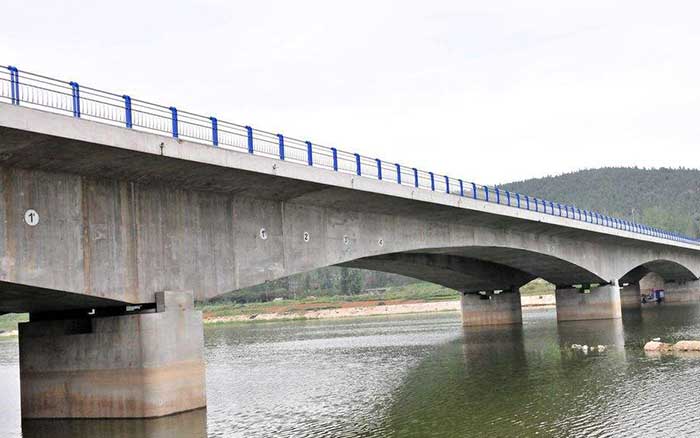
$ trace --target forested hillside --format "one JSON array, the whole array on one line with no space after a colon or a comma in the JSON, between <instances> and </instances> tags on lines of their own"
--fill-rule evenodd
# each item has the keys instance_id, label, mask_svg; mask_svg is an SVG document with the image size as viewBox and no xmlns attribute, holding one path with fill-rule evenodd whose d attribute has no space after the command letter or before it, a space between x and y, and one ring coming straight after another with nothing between
<instances>
[{"instance_id":1,"label":"forested hillside","mask_svg":"<svg viewBox=\"0 0 700 438\"><path fill-rule=\"evenodd\" d=\"M700 170L679 169L600 168L504 184L501 188L553 201L560 202L665 229L679 232L692 237L700 237ZM406 285L416 280L396 275L355 269L331 267L293 276L229 294L220 299L242 302L268 301L278 297L289 298L300 298L312 296L354 294L370 289Z\"/></svg>"},{"instance_id":2,"label":"forested hillside","mask_svg":"<svg viewBox=\"0 0 700 438\"><path fill-rule=\"evenodd\" d=\"M572 204L582 208L594 210L610 215L681 233L693 237L700 237L700 170L680 169L603 168L578 171L571 173L504 184L500 187L525 194L544 198L551 201Z\"/></svg>"}]
</instances>

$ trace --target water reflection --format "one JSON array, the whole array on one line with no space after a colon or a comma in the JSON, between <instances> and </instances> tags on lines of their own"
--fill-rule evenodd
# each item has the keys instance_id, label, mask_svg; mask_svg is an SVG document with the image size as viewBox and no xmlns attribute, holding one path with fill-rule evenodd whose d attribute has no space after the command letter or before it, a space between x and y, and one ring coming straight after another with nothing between
<instances>
[{"instance_id":1,"label":"water reflection","mask_svg":"<svg viewBox=\"0 0 700 438\"><path fill-rule=\"evenodd\" d=\"M645 342L657 336L670 343L683 339L700 339L700 306L653 306L636 313L624 312L623 319L557 323L553 310L527 310L523 326L462 329L458 313L369 318L354 320L274 323L209 327L204 334L207 362L208 420L203 410L154 420L25 421L23 437L123 436L158 437L210 436L215 437L361 437L374 436L403 437L520 436L601 437L695 436L700 425L700 399L695 395L700 384L700 358L672 355L649 358L641 351ZM10 348L0 343L0 387L4 404L0 409L0 436L19 437L19 393L16 342ZM570 349L573 344L606 345L606 351L586 354Z\"/></svg>"},{"instance_id":2,"label":"water reflection","mask_svg":"<svg viewBox=\"0 0 700 438\"><path fill-rule=\"evenodd\" d=\"M200 438L207 437L206 408L185 413L152 419L90 419L72 420L68 419L56 420L23 420L22 425L22 438L45 438L49 436L53 438L93 437L108 438L126 437L133 438Z\"/></svg>"}]
</instances>

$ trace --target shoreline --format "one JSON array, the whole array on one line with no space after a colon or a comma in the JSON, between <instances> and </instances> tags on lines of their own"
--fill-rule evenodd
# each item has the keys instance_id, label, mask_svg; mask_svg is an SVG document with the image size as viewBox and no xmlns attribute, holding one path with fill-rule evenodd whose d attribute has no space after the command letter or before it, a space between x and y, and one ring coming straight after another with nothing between
<instances>
[{"instance_id":1,"label":"shoreline","mask_svg":"<svg viewBox=\"0 0 700 438\"><path fill-rule=\"evenodd\" d=\"M281 306L277 309L272 308L268 311L257 313L250 312L232 315L208 315L206 310L203 314L203 325L212 325L234 323L251 323L262 322L316 320L351 318L377 316L418 314L425 313L460 312L460 300L443 300L439 301L421 300L371 300L356 302L313 303L309 305ZM523 311L539 308L555 307L555 295L542 295L540 296L521 296L521 303ZM18 329L0 330L0 339L9 339L18 337Z\"/></svg>"},{"instance_id":2,"label":"shoreline","mask_svg":"<svg viewBox=\"0 0 700 438\"><path fill-rule=\"evenodd\" d=\"M238 323L295 320L308 320L331 319L388 315L447 312L460 312L460 300L442 301L402 302L387 304L382 301L368 302L358 305L352 305L353 303L344 303L339 307L331 308L288 310L278 312L217 316L204 315L204 325ZM521 304L523 309L554 307L556 298L552 295L543 295L541 296L527 296L521 297Z\"/></svg>"}]
</instances>

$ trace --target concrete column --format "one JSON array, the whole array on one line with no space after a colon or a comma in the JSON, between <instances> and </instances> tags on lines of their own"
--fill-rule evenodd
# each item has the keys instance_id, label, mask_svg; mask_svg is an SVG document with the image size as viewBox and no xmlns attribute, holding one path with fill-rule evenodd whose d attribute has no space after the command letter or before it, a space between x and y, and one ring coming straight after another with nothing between
<instances>
[{"instance_id":1,"label":"concrete column","mask_svg":"<svg viewBox=\"0 0 700 438\"><path fill-rule=\"evenodd\" d=\"M557 321L584 320L607 319L621 318L621 313L620 290L616 282L613 284L590 288L590 292L585 293L581 290L576 288L565 288L556 290L556 299Z\"/></svg>"},{"instance_id":2,"label":"concrete column","mask_svg":"<svg viewBox=\"0 0 700 438\"><path fill-rule=\"evenodd\" d=\"M620 288L620 296L621 304L622 308L627 309L641 309L641 296L640 287L639 283L631 283L626 286Z\"/></svg>"},{"instance_id":3,"label":"concrete column","mask_svg":"<svg viewBox=\"0 0 700 438\"><path fill-rule=\"evenodd\" d=\"M206 406L205 387L205 366L203 358L203 329L201 312L193 310L192 294L166 292L156 294L157 312L105 317L39 321L20 324L19 330L21 405L23 418L138 418L157 417L200 408Z\"/></svg>"},{"instance_id":4,"label":"concrete column","mask_svg":"<svg viewBox=\"0 0 700 438\"><path fill-rule=\"evenodd\" d=\"M499 324L522 324L522 315L520 297L520 293L516 289L511 291L504 291L498 294L481 295L472 293L462 294L461 301L462 321L464 326L496 325Z\"/></svg>"}]
</instances>

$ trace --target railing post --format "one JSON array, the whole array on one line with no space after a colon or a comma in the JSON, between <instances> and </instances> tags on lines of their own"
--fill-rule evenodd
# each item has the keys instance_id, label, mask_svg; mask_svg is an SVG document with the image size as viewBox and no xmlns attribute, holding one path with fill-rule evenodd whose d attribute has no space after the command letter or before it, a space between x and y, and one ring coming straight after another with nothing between
<instances>
[{"instance_id":1,"label":"railing post","mask_svg":"<svg viewBox=\"0 0 700 438\"><path fill-rule=\"evenodd\" d=\"M551 200L550 203L551 213L552 215L556 214L554 212L554 204Z\"/></svg>"},{"instance_id":2,"label":"railing post","mask_svg":"<svg viewBox=\"0 0 700 438\"><path fill-rule=\"evenodd\" d=\"M255 153L254 152L253 131L252 127L248 126L244 126L247 132L247 140L248 152L251 154Z\"/></svg>"},{"instance_id":3,"label":"railing post","mask_svg":"<svg viewBox=\"0 0 700 438\"><path fill-rule=\"evenodd\" d=\"M516 193L516 202L517 208L521 208L521 204L520 195L519 193Z\"/></svg>"},{"instance_id":4,"label":"railing post","mask_svg":"<svg viewBox=\"0 0 700 438\"><path fill-rule=\"evenodd\" d=\"M285 151L284 136L281 134L276 134L278 141L279 157L281 160L285 160Z\"/></svg>"},{"instance_id":5,"label":"railing post","mask_svg":"<svg viewBox=\"0 0 700 438\"><path fill-rule=\"evenodd\" d=\"M337 150L335 147L331 147L332 155L333 167L334 171L338 171L338 155Z\"/></svg>"},{"instance_id":6,"label":"railing post","mask_svg":"<svg viewBox=\"0 0 700 438\"><path fill-rule=\"evenodd\" d=\"M429 172L430 177L431 189L433 191L435 191L435 185L434 174L433 172Z\"/></svg>"},{"instance_id":7,"label":"railing post","mask_svg":"<svg viewBox=\"0 0 700 438\"><path fill-rule=\"evenodd\" d=\"M472 187L473 199L478 199L477 188L477 187L475 183L471 183Z\"/></svg>"},{"instance_id":8,"label":"railing post","mask_svg":"<svg viewBox=\"0 0 700 438\"><path fill-rule=\"evenodd\" d=\"M11 99L11 104L19 105L20 103L19 87L18 70L15 66L7 66L8 70L10 71Z\"/></svg>"},{"instance_id":9,"label":"railing post","mask_svg":"<svg viewBox=\"0 0 700 438\"><path fill-rule=\"evenodd\" d=\"M511 205L511 201L510 192L506 190L507 204L509 206Z\"/></svg>"},{"instance_id":10,"label":"railing post","mask_svg":"<svg viewBox=\"0 0 700 438\"><path fill-rule=\"evenodd\" d=\"M448 176L444 176L445 180L446 188L446 193L449 194L450 194L449 178Z\"/></svg>"},{"instance_id":11,"label":"railing post","mask_svg":"<svg viewBox=\"0 0 700 438\"><path fill-rule=\"evenodd\" d=\"M526 208L529 212L530 208L530 200L528 195L525 195L526 204Z\"/></svg>"},{"instance_id":12,"label":"railing post","mask_svg":"<svg viewBox=\"0 0 700 438\"><path fill-rule=\"evenodd\" d=\"M533 200L535 207L535 212L539 212L539 205L538 200L535 196L533 199Z\"/></svg>"},{"instance_id":13,"label":"railing post","mask_svg":"<svg viewBox=\"0 0 700 438\"><path fill-rule=\"evenodd\" d=\"M546 203L547 201L543 199L542 198L543 212L543 213L547 214L547 207Z\"/></svg>"},{"instance_id":14,"label":"railing post","mask_svg":"<svg viewBox=\"0 0 700 438\"><path fill-rule=\"evenodd\" d=\"M489 202L489 190L487 186L483 186L485 194L485 201L488 202Z\"/></svg>"},{"instance_id":15,"label":"railing post","mask_svg":"<svg viewBox=\"0 0 700 438\"><path fill-rule=\"evenodd\" d=\"M557 203L558 210L560 218L562 216L562 212L561 205L560 203Z\"/></svg>"},{"instance_id":16,"label":"railing post","mask_svg":"<svg viewBox=\"0 0 700 438\"><path fill-rule=\"evenodd\" d=\"M356 172L359 177L361 174L361 158L359 154L357 153L355 153L356 165Z\"/></svg>"},{"instance_id":17,"label":"railing post","mask_svg":"<svg viewBox=\"0 0 700 438\"><path fill-rule=\"evenodd\" d=\"M495 186L496 201L497 204L500 204L500 191L497 186L496 188Z\"/></svg>"},{"instance_id":18,"label":"railing post","mask_svg":"<svg viewBox=\"0 0 700 438\"><path fill-rule=\"evenodd\" d=\"M460 192L460 196L464 197L464 189L463 182L460 178L459 180Z\"/></svg>"},{"instance_id":19,"label":"railing post","mask_svg":"<svg viewBox=\"0 0 700 438\"><path fill-rule=\"evenodd\" d=\"M396 168L397 176L397 183L399 184L403 183L401 181L401 168L399 164L395 164Z\"/></svg>"},{"instance_id":20,"label":"railing post","mask_svg":"<svg viewBox=\"0 0 700 438\"><path fill-rule=\"evenodd\" d=\"M122 96L125 102L125 124L127 128L133 128L132 111L132 106L131 97L127 95Z\"/></svg>"},{"instance_id":21,"label":"railing post","mask_svg":"<svg viewBox=\"0 0 700 438\"><path fill-rule=\"evenodd\" d=\"M178 138L179 134L178 129L178 117L177 108L173 107L168 108L170 109L172 116L172 134L174 138Z\"/></svg>"},{"instance_id":22,"label":"railing post","mask_svg":"<svg viewBox=\"0 0 700 438\"><path fill-rule=\"evenodd\" d=\"M217 118L213 117L210 117L210 118L212 125L212 143L214 146L218 146L219 142L218 135L218 122Z\"/></svg>"},{"instance_id":23,"label":"railing post","mask_svg":"<svg viewBox=\"0 0 700 438\"><path fill-rule=\"evenodd\" d=\"M80 107L79 84L76 82L70 82L72 90L73 106L73 116L79 118L81 115Z\"/></svg>"},{"instance_id":24,"label":"railing post","mask_svg":"<svg viewBox=\"0 0 700 438\"><path fill-rule=\"evenodd\" d=\"M415 168L413 168L414 180L414 184L416 188L419 188L419 181L418 170Z\"/></svg>"},{"instance_id":25,"label":"railing post","mask_svg":"<svg viewBox=\"0 0 700 438\"><path fill-rule=\"evenodd\" d=\"M379 159L375 159L377 166L377 174L378 180L382 180L382 167L381 160Z\"/></svg>"},{"instance_id":26,"label":"railing post","mask_svg":"<svg viewBox=\"0 0 700 438\"><path fill-rule=\"evenodd\" d=\"M313 157L312 144L310 141L306 141L307 151L307 162L309 166L313 166Z\"/></svg>"}]
</instances>

